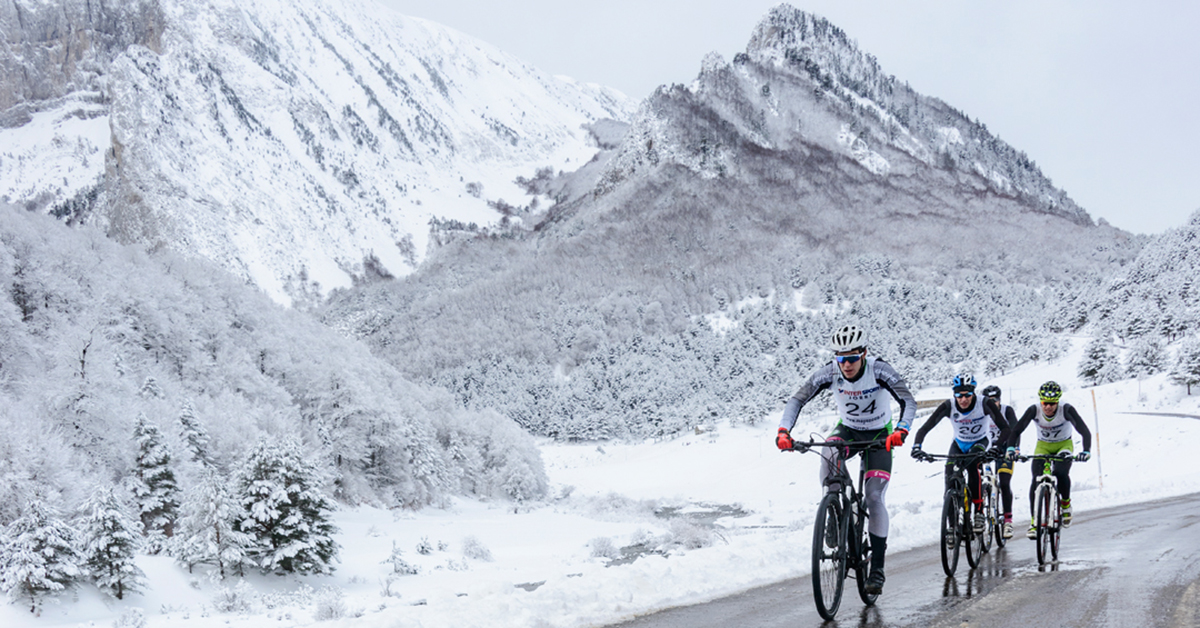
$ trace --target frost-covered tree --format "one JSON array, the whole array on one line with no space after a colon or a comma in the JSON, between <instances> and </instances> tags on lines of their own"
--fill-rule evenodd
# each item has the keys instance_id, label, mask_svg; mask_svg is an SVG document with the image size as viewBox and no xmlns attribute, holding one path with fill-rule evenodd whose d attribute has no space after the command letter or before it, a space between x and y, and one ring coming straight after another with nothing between
<instances>
[{"instance_id":1,"label":"frost-covered tree","mask_svg":"<svg viewBox=\"0 0 1200 628\"><path fill-rule=\"evenodd\" d=\"M277 444L262 441L252 453L242 469L237 485L244 512L236 529L253 537L255 542L251 556L264 572L318 574L332 572L338 548L332 536L337 530L329 520L335 505L321 492L318 469L304 459L297 444L293 441Z\"/></svg>"},{"instance_id":2,"label":"frost-covered tree","mask_svg":"<svg viewBox=\"0 0 1200 628\"><path fill-rule=\"evenodd\" d=\"M148 548L154 554L162 547L161 537L172 537L177 516L179 491L174 472L171 467L171 457L158 428L147 420L144 414L139 414L134 434L138 447L134 475L130 482L144 532L151 539Z\"/></svg>"},{"instance_id":3,"label":"frost-covered tree","mask_svg":"<svg viewBox=\"0 0 1200 628\"><path fill-rule=\"evenodd\" d=\"M1126 365L1126 373L1128 377L1139 378L1162 372L1164 368L1164 352L1162 344L1157 337L1148 335L1135 340L1130 347Z\"/></svg>"},{"instance_id":4,"label":"frost-covered tree","mask_svg":"<svg viewBox=\"0 0 1200 628\"><path fill-rule=\"evenodd\" d=\"M1169 377L1174 383L1187 386L1187 394L1191 395L1191 387L1200 383L1200 337L1192 336L1183 340L1178 348L1174 362L1169 370Z\"/></svg>"},{"instance_id":5,"label":"frost-covered tree","mask_svg":"<svg viewBox=\"0 0 1200 628\"><path fill-rule=\"evenodd\" d=\"M141 524L127 514L126 507L110 487L96 492L85 506L85 515L80 525L82 567L99 589L122 600L125 593L139 591L145 584L145 575L134 561L141 536L140 532Z\"/></svg>"},{"instance_id":6,"label":"frost-covered tree","mask_svg":"<svg viewBox=\"0 0 1200 628\"><path fill-rule=\"evenodd\" d=\"M197 419L192 401L188 399L183 402L178 419L182 438L191 454L192 460L206 467L210 466L212 462L209 452L209 437L207 432Z\"/></svg>"},{"instance_id":7,"label":"frost-covered tree","mask_svg":"<svg viewBox=\"0 0 1200 628\"><path fill-rule=\"evenodd\" d=\"M1078 367L1078 374L1080 378L1092 385L1097 385L1114 381L1119 378L1115 376L1119 371L1119 361L1108 340L1102 335L1091 340L1085 347L1084 352Z\"/></svg>"},{"instance_id":8,"label":"frost-covered tree","mask_svg":"<svg viewBox=\"0 0 1200 628\"><path fill-rule=\"evenodd\" d=\"M249 555L254 547L254 538L238 529L238 523L244 515L240 502L229 492L227 479L214 472L210 471L200 483L185 495L181 517L173 545L173 555L191 571L196 564L214 565L216 573L221 580L232 574L242 575L244 566L254 565Z\"/></svg>"},{"instance_id":9,"label":"frost-covered tree","mask_svg":"<svg viewBox=\"0 0 1200 628\"><path fill-rule=\"evenodd\" d=\"M80 562L77 546L77 532L49 507L36 500L27 505L26 513L8 525L3 538L3 562L0 566L0 586L13 601L23 599L30 603L30 611L36 613L41 602L46 596L73 586L81 575Z\"/></svg>"},{"instance_id":10,"label":"frost-covered tree","mask_svg":"<svg viewBox=\"0 0 1200 628\"><path fill-rule=\"evenodd\" d=\"M143 398L152 399L160 399L164 397L163 391L156 378L152 376L150 376L145 378L145 379L139 393Z\"/></svg>"}]
</instances>

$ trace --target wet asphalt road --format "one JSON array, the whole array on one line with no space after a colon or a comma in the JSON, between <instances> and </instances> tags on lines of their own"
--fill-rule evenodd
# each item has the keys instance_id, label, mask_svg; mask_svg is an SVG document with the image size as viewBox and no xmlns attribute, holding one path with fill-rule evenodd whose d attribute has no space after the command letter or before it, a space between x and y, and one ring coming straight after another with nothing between
<instances>
[{"instance_id":1,"label":"wet asphalt road","mask_svg":"<svg viewBox=\"0 0 1200 628\"><path fill-rule=\"evenodd\" d=\"M849 580L836 621L824 622L815 610L809 578L785 581L700 605L671 609L619 624L620 628L706 628L845 627L884 628L908 626L967 628L1004 627L1024 625L1091 628L1111 627L1200 628L1200 493L1183 497L1080 514L1074 525L1063 533L1058 564L1038 567L1034 544L1019 532L1002 551L993 547L977 570L970 570L963 555L954 578L944 576L936 544L888 556L886 589L875 606L866 608L859 599L853 580Z\"/></svg>"}]
</instances>

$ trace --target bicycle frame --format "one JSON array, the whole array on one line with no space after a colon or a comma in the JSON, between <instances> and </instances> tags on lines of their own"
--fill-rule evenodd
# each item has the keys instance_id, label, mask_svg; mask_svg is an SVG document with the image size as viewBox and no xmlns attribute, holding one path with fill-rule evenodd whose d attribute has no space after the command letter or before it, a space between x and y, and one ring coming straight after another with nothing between
<instances>
[{"instance_id":1,"label":"bicycle frame","mask_svg":"<svg viewBox=\"0 0 1200 628\"><path fill-rule=\"evenodd\" d=\"M1061 452L1057 454L1018 455L1015 459L1022 462L1033 460L1044 461L1042 472L1037 477L1033 506L1034 510L1033 517L1036 530L1037 554L1039 565L1058 560L1062 525L1061 496L1058 489L1057 479L1053 474L1053 462L1072 459L1070 452Z\"/></svg>"},{"instance_id":2,"label":"bicycle frame","mask_svg":"<svg viewBox=\"0 0 1200 628\"><path fill-rule=\"evenodd\" d=\"M989 527L996 525L990 513L985 513L985 526L981 534L975 531L972 518L970 493L965 473L969 465L980 465L980 491L981 507L987 507L989 497L984 493L995 489L984 483L985 474L983 463L996 457L986 452L974 452L959 454L925 454L924 460L929 461L943 460L953 464L953 471L949 479L944 499L940 533L940 547L943 569L947 576L953 576L957 568L960 545L966 547L969 566L973 569L979 567L983 554L990 550L990 539L993 533Z\"/></svg>"},{"instance_id":3,"label":"bicycle frame","mask_svg":"<svg viewBox=\"0 0 1200 628\"><path fill-rule=\"evenodd\" d=\"M813 562L812 579L814 599L819 614L826 620L833 620L839 607L849 569L853 569L860 597L866 605L873 605L879 595L867 593L865 589L870 563L870 546L867 531L868 514L864 505L864 488L866 469L865 455L869 451L883 447L883 441L811 441L794 443L793 451L807 452L816 447L830 447L833 451L830 461L833 468L824 482L826 491L819 507L813 533ZM848 468L849 459L862 456L857 483L853 480ZM835 547L828 546L828 527L831 523L836 526Z\"/></svg>"}]
</instances>

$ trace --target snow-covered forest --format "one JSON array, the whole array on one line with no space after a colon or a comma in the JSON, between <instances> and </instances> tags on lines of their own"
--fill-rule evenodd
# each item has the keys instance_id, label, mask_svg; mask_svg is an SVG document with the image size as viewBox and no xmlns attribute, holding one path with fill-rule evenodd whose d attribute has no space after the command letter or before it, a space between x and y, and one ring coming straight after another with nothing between
<instances>
[{"instance_id":1,"label":"snow-covered forest","mask_svg":"<svg viewBox=\"0 0 1200 628\"><path fill-rule=\"evenodd\" d=\"M140 577L128 569L133 537L147 539L146 551L167 552L186 564L231 574L250 568L269 572L318 573L330 569L336 552L327 518L335 503L417 508L457 495L524 500L541 496L547 487L539 453L528 434L496 411L465 411L447 392L408 382L390 366L301 313L282 308L222 270L169 253L116 245L95 229L69 227L49 217L4 207L0 214L0 275L4 281L0 317L0 521L5 527L0 579L4 590L36 606L38 597L72 583L91 581L117 595L137 588Z\"/></svg>"},{"instance_id":2,"label":"snow-covered forest","mask_svg":"<svg viewBox=\"0 0 1200 628\"><path fill-rule=\"evenodd\" d=\"M20 208L0 203L0 500L0 590L35 616L60 594L86 587L111 603L151 587L146 558L170 561L174 572L222 583L330 577L347 545L337 523L465 507L523 514L562 508L591 523L620 511L659 512L624 496L571 498L572 486L552 486L542 453L601 460L606 450L710 439L727 427L754 449L754 426L773 419L805 375L827 358L828 330L850 320L871 330L870 350L895 366L915 389L939 389L958 371L1029 387L1070 356L1071 379L1091 385L1137 379L1121 389L1122 409L1140 404L1142 379L1187 391L1167 398L1184 409L1200 385L1200 216L1158 237L1135 236L1091 219L1024 154L957 109L888 75L837 26L782 4L772 10L733 60L710 54L693 83L662 86L632 116L626 99L603 88L559 81L424 21L372 20L370 6L331 0L304 12L283 1L244 7L215 0L119 7L140 29L113 40L43 102L13 100L0 174ZM358 535L355 568L386 566L382 596L391 600L393 578L491 560L487 547L471 536L461 541L464 559L426 558L445 549L422 537L412 558L373 523ZM37 55L8 60L25 82L59 71L41 25L57 21L60 9L22 1L1 14ZM665 537L638 530L628 544L652 553L688 547L694 528L681 527ZM112 26L83 1L70 0L67 12L87 14L94 35ZM824 396L804 410L808 425L825 427L832 400ZM594 538L591 558L613 560L622 549ZM246 590L224 588L228 609L245 608ZM388 23L405 46L383 50Z\"/></svg>"}]
</instances>

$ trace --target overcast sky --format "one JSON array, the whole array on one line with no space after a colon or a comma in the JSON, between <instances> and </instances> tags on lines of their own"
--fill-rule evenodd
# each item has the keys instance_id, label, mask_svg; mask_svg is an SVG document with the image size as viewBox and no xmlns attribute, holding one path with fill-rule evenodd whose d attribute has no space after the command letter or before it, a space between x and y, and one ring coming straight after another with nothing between
<instances>
[{"instance_id":1,"label":"overcast sky","mask_svg":"<svg viewBox=\"0 0 1200 628\"><path fill-rule=\"evenodd\" d=\"M828 18L877 59L885 71L977 119L1006 142L1027 153L1052 180L1094 217L1137 233L1157 233L1183 224L1200 203L1200 3L1176 0L1145 0L1137 3L1106 0L1006 0L1002 3L959 0L794 0L793 6ZM663 84L692 82L706 53L714 50L728 59L744 49L754 27L777 0L379 0L403 14L429 19L487 42L547 72L614 87L639 100Z\"/></svg>"}]
</instances>

